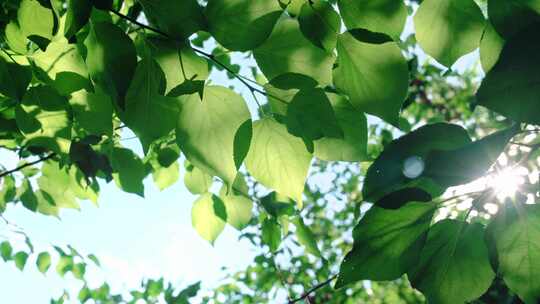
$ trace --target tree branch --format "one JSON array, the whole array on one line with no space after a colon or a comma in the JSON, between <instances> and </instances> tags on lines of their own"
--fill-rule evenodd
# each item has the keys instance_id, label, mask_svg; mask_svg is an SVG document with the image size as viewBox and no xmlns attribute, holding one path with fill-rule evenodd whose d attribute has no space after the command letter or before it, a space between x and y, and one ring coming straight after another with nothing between
<instances>
[{"instance_id":1,"label":"tree branch","mask_svg":"<svg viewBox=\"0 0 540 304\"><path fill-rule=\"evenodd\" d=\"M52 158L58 154L54 153L52 153L46 156L42 157L37 160L27 163L21 165L13 169L0 173L0 178L11 174L23 169L24 168L34 165Z\"/></svg>"},{"instance_id":2,"label":"tree branch","mask_svg":"<svg viewBox=\"0 0 540 304\"><path fill-rule=\"evenodd\" d=\"M190 48L197 53L207 58L224 69L231 74L236 78L245 86L250 90L252 94L257 93L269 97L271 97L279 101L287 104L288 102L276 96L273 96L262 90L251 85L248 81L259 84L255 81L241 75L235 72L229 67L215 58L215 55L206 52L202 50L189 45ZM164 32L158 29L142 23L136 20L113 9L110 9L111 12L119 17L124 19L140 27L151 31L161 35L169 39L175 40L171 36Z\"/></svg>"},{"instance_id":3,"label":"tree branch","mask_svg":"<svg viewBox=\"0 0 540 304\"><path fill-rule=\"evenodd\" d=\"M300 297L289 301L288 304L293 304L301 301L309 297L309 295L313 293L319 289L327 285L337 278L337 274L335 275L334 275L325 281L317 285L306 292L301 296Z\"/></svg>"}]
</instances>

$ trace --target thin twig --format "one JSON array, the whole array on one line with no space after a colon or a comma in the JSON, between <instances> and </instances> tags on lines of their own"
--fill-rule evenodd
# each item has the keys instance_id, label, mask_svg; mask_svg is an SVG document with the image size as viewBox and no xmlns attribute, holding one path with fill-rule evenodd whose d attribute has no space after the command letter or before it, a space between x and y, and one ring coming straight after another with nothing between
<instances>
[{"instance_id":1,"label":"thin twig","mask_svg":"<svg viewBox=\"0 0 540 304\"><path fill-rule=\"evenodd\" d=\"M325 281L315 286L306 292L300 297L289 301L288 304L293 304L301 301L307 298L308 296L316 291L321 288L327 285L337 278L337 274L335 275L334 275Z\"/></svg>"},{"instance_id":2,"label":"thin twig","mask_svg":"<svg viewBox=\"0 0 540 304\"><path fill-rule=\"evenodd\" d=\"M54 153L52 153L44 157L39 158L39 159L32 162L26 163L19 166L13 169L0 173L0 178L18 171L29 166L31 166L47 160L52 158L58 154Z\"/></svg>"}]
</instances>

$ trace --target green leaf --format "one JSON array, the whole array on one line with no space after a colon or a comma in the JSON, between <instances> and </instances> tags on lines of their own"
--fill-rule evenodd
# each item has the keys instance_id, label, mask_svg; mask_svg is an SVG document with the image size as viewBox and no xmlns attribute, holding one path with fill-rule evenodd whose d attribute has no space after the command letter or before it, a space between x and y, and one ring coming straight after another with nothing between
<instances>
[{"instance_id":1,"label":"green leaf","mask_svg":"<svg viewBox=\"0 0 540 304\"><path fill-rule=\"evenodd\" d=\"M316 256L322 258L322 255L317 245L317 242L314 234L308 226L306 226L302 218L299 216L292 220L296 228L296 235L299 243L304 246L306 252Z\"/></svg>"},{"instance_id":2,"label":"green leaf","mask_svg":"<svg viewBox=\"0 0 540 304\"><path fill-rule=\"evenodd\" d=\"M411 202L396 210L389 210L374 206L364 215L353 231L354 244L352 249L346 256L341 264L339 276L336 285L336 289L361 280L394 280L400 277L419 261L420 250L424 244L428 229L436 208L433 204Z\"/></svg>"},{"instance_id":3,"label":"green leaf","mask_svg":"<svg viewBox=\"0 0 540 304\"><path fill-rule=\"evenodd\" d=\"M35 65L43 70L46 74L48 78L47 83L49 83L61 94L65 96L82 89L90 90L91 86L88 69L79 50L76 45L69 44L67 40L62 37L51 42L45 51L37 51L32 55Z\"/></svg>"},{"instance_id":4,"label":"green leaf","mask_svg":"<svg viewBox=\"0 0 540 304\"><path fill-rule=\"evenodd\" d=\"M505 41L495 30L490 22L486 22L486 26L484 30L480 44L480 58L483 70L486 73L488 73L498 61L499 57L505 43Z\"/></svg>"},{"instance_id":5,"label":"green leaf","mask_svg":"<svg viewBox=\"0 0 540 304\"><path fill-rule=\"evenodd\" d=\"M208 28L213 37L222 45L228 49L236 51L244 51L251 50L259 46L268 38L278 19L282 15L282 10L277 1L259 0L246 1L242 0L209 0L205 12L208 22Z\"/></svg>"},{"instance_id":6,"label":"green leaf","mask_svg":"<svg viewBox=\"0 0 540 304\"><path fill-rule=\"evenodd\" d=\"M434 197L441 194L445 190L428 179L422 178L421 174L424 170L427 156L431 151L438 150L450 151L462 147L471 142L467 132L461 127L456 125L444 123L436 123L421 127L393 141L385 147L384 151L382 152L368 169L362 192L365 200L375 202L392 192L404 188L416 186L426 191ZM439 134L445 134L444 138Z\"/></svg>"},{"instance_id":7,"label":"green leaf","mask_svg":"<svg viewBox=\"0 0 540 304\"><path fill-rule=\"evenodd\" d=\"M36 261L36 265L38 269L41 273L45 274L50 267L51 265L51 257L49 253L47 252L41 252L38 256Z\"/></svg>"},{"instance_id":8,"label":"green leaf","mask_svg":"<svg viewBox=\"0 0 540 304\"><path fill-rule=\"evenodd\" d=\"M296 20L289 18L281 18L270 36L262 45L255 49L253 53L256 61L259 67L265 76L270 79L285 73L294 73L303 74L316 80L322 85L330 84L332 77L331 72L332 66L335 60L334 56L330 53L317 47L304 37Z\"/></svg>"},{"instance_id":9,"label":"green leaf","mask_svg":"<svg viewBox=\"0 0 540 304\"><path fill-rule=\"evenodd\" d=\"M253 139L250 150L246 158L246 167L249 173L258 181L263 185L291 198L295 200L301 205L304 187L312 156L307 150L302 140L288 133L285 126L270 118L265 118L254 123L253 130Z\"/></svg>"},{"instance_id":10,"label":"green leaf","mask_svg":"<svg viewBox=\"0 0 540 304\"><path fill-rule=\"evenodd\" d=\"M305 2L298 17L300 28L305 37L311 41L314 45L331 52L336 46L337 36L340 31L341 23L340 17L330 3L321 0L317 0L312 2Z\"/></svg>"},{"instance_id":11,"label":"green leaf","mask_svg":"<svg viewBox=\"0 0 540 304\"><path fill-rule=\"evenodd\" d=\"M224 210L223 203L219 197L210 193L204 193L194 203L192 210L192 224L201 237L208 241L213 245L218 236L223 230L225 226L225 222L223 218L222 209Z\"/></svg>"},{"instance_id":12,"label":"green leaf","mask_svg":"<svg viewBox=\"0 0 540 304\"><path fill-rule=\"evenodd\" d=\"M414 17L414 21L417 41L424 51L435 59L440 63L448 67L452 66L455 61L464 55L476 49L479 45L485 22L481 11L477 4L472 0L426 0L421 3Z\"/></svg>"},{"instance_id":13,"label":"green leaf","mask_svg":"<svg viewBox=\"0 0 540 304\"><path fill-rule=\"evenodd\" d=\"M2 241L4 242L0 243L0 255L5 262L11 260L12 256L12 248L11 244L7 241Z\"/></svg>"},{"instance_id":14,"label":"green leaf","mask_svg":"<svg viewBox=\"0 0 540 304\"><path fill-rule=\"evenodd\" d=\"M162 96L165 88L165 75L157 63L150 58L145 58L139 62L134 76L126 95L125 110L122 116L125 123L131 129L138 135L146 152L149 144L162 137L167 135L175 128L180 108L180 101L179 99Z\"/></svg>"},{"instance_id":15,"label":"green leaf","mask_svg":"<svg viewBox=\"0 0 540 304\"><path fill-rule=\"evenodd\" d=\"M92 80L106 92L117 104L120 108L124 108L124 99L137 65L137 57L135 47L131 39L118 27L113 24L106 22L92 22L89 34L84 42L87 49L86 63Z\"/></svg>"},{"instance_id":16,"label":"green leaf","mask_svg":"<svg viewBox=\"0 0 540 304\"><path fill-rule=\"evenodd\" d=\"M205 87L204 96L202 102L198 94L194 94L184 97L176 129L176 137L178 145L190 162L195 166L213 176L218 176L227 184L231 186L237 174L237 171L246 155L250 140L242 131L246 125L251 130L251 120L249 111L243 98L228 88L216 86Z\"/></svg>"},{"instance_id":17,"label":"green leaf","mask_svg":"<svg viewBox=\"0 0 540 304\"><path fill-rule=\"evenodd\" d=\"M454 220L443 220L434 225L429 231L426 243L420 254L420 260L408 274L410 280L413 287L423 292L430 303L445 303L452 304L469 302L481 296L489 287L496 276L490 266L487 247L484 241L484 229L482 225L477 223L473 224Z\"/></svg>"},{"instance_id":18,"label":"green leaf","mask_svg":"<svg viewBox=\"0 0 540 304\"><path fill-rule=\"evenodd\" d=\"M13 260L17 268L22 272L26 264L26 262L28 258L28 254L25 252L19 251L21 252L17 252L13 257Z\"/></svg>"},{"instance_id":19,"label":"green leaf","mask_svg":"<svg viewBox=\"0 0 540 304\"><path fill-rule=\"evenodd\" d=\"M18 190L21 193L19 198L21 201L24 207L31 211L35 212L36 211L38 206L38 202L31 185L27 178L25 179Z\"/></svg>"},{"instance_id":20,"label":"green leaf","mask_svg":"<svg viewBox=\"0 0 540 304\"><path fill-rule=\"evenodd\" d=\"M60 258L57 263L56 268L57 273L63 278L65 274L73 269L74 261L72 256L65 255L61 255Z\"/></svg>"},{"instance_id":21,"label":"green leaf","mask_svg":"<svg viewBox=\"0 0 540 304\"><path fill-rule=\"evenodd\" d=\"M48 86L37 86L29 89L23 99L21 105L16 108L16 116L17 126L24 135L28 145L33 146L45 147L58 153L67 153L69 149L69 144L71 136L71 123L69 115L67 111L68 105L67 99L61 96L52 88Z\"/></svg>"},{"instance_id":22,"label":"green leaf","mask_svg":"<svg viewBox=\"0 0 540 304\"><path fill-rule=\"evenodd\" d=\"M505 38L509 38L518 33L532 24L540 22L540 1L536 0L488 0L488 14L491 22L498 33Z\"/></svg>"},{"instance_id":23,"label":"green leaf","mask_svg":"<svg viewBox=\"0 0 540 304\"><path fill-rule=\"evenodd\" d=\"M152 175L154 182L158 187L161 191L175 184L179 178L180 172L179 163L175 162L167 167L163 167L158 164L153 163L153 170Z\"/></svg>"},{"instance_id":24,"label":"green leaf","mask_svg":"<svg viewBox=\"0 0 540 304\"><path fill-rule=\"evenodd\" d=\"M344 23L349 30L356 29L365 29L373 32L384 33L398 39L403 30L407 16L407 10L404 1L386 0L368 0L364 1L348 0L339 0L338 4Z\"/></svg>"},{"instance_id":25,"label":"green leaf","mask_svg":"<svg viewBox=\"0 0 540 304\"><path fill-rule=\"evenodd\" d=\"M24 36L38 45L43 50L45 49L52 38L55 25L54 15L52 10L41 5L39 1L35 0L22 0L17 14L19 25Z\"/></svg>"},{"instance_id":26,"label":"green leaf","mask_svg":"<svg viewBox=\"0 0 540 304\"><path fill-rule=\"evenodd\" d=\"M537 279L540 275L540 205L507 205L504 209L500 211L490 224L489 228L494 236L492 239L496 252L498 264L498 273L503 279L507 286L513 291L527 304L535 304L540 298L540 283Z\"/></svg>"},{"instance_id":27,"label":"green leaf","mask_svg":"<svg viewBox=\"0 0 540 304\"><path fill-rule=\"evenodd\" d=\"M220 195L219 195L222 200L226 210L227 217L226 221L232 226L238 230L241 230L247 226L252 218L252 214L253 204L252 200L238 193L234 189L227 194L228 189L224 186L220 191ZM239 174L237 177L237 181L239 177L243 180L243 176Z\"/></svg>"},{"instance_id":28,"label":"green leaf","mask_svg":"<svg viewBox=\"0 0 540 304\"><path fill-rule=\"evenodd\" d=\"M367 159L367 141L368 137L367 130L367 120L364 113L354 108L345 97L331 93L327 93L330 102L339 126L343 132L343 138L322 138L314 142L314 156L322 160L333 161L361 161Z\"/></svg>"},{"instance_id":29,"label":"green leaf","mask_svg":"<svg viewBox=\"0 0 540 304\"><path fill-rule=\"evenodd\" d=\"M212 184L212 176L208 174L194 166L186 160L184 164L186 171L184 178L184 182L187 189L193 194L201 194L206 193Z\"/></svg>"},{"instance_id":30,"label":"green leaf","mask_svg":"<svg viewBox=\"0 0 540 304\"><path fill-rule=\"evenodd\" d=\"M540 41L530 38L537 33L539 27L533 26L515 36L508 40L501 53L498 62L486 76L481 85L476 95L478 104L488 108L518 122L523 122L535 124L540 124L540 116L536 114L540 112L540 104L538 101L540 97L540 71L536 68L540 63Z\"/></svg>"},{"instance_id":31,"label":"green leaf","mask_svg":"<svg viewBox=\"0 0 540 304\"><path fill-rule=\"evenodd\" d=\"M208 77L209 73L209 69L207 60L197 55L189 46L187 42L181 43L157 37L146 37L146 44L152 55L152 58L155 59L165 74L166 82L166 94L174 88L185 83L189 80L193 81L198 80L205 81Z\"/></svg>"},{"instance_id":32,"label":"green leaf","mask_svg":"<svg viewBox=\"0 0 540 304\"><path fill-rule=\"evenodd\" d=\"M78 125L90 134L99 135L105 134L111 136L113 131L112 117L113 113L113 105L109 96L100 92L92 93L82 90L71 94L70 104L73 111L74 119Z\"/></svg>"},{"instance_id":33,"label":"green leaf","mask_svg":"<svg viewBox=\"0 0 540 304\"><path fill-rule=\"evenodd\" d=\"M266 212L275 218L291 216L294 214L294 201L287 197L279 194L274 191L265 196L260 199L261 204Z\"/></svg>"},{"instance_id":34,"label":"green leaf","mask_svg":"<svg viewBox=\"0 0 540 304\"><path fill-rule=\"evenodd\" d=\"M66 168L60 168L58 163L54 161L46 161L41 168L42 174L38 180L39 189L48 194L54 203L55 207L60 208L68 208L79 209L75 194L69 186L72 182L69 174L66 170Z\"/></svg>"},{"instance_id":35,"label":"green leaf","mask_svg":"<svg viewBox=\"0 0 540 304\"><path fill-rule=\"evenodd\" d=\"M375 115L392 124L397 125L399 112L408 92L408 70L407 63L396 43L391 41L379 44L358 41L350 32L339 35L337 46L338 56L337 67L334 71L334 83L337 89L350 97L350 103L359 110Z\"/></svg>"},{"instance_id":36,"label":"green leaf","mask_svg":"<svg viewBox=\"0 0 540 304\"><path fill-rule=\"evenodd\" d=\"M269 246L271 252L275 252L278 249L281 242L281 229L278 223L275 219L268 219L268 218L263 221L261 228L262 238L263 243Z\"/></svg>"},{"instance_id":37,"label":"green leaf","mask_svg":"<svg viewBox=\"0 0 540 304\"><path fill-rule=\"evenodd\" d=\"M5 208L6 204L14 200L16 197L17 192L15 183L15 179L11 175L7 175L7 176L1 178L2 186L2 187L0 191L0 214Z\"/></svg>"},{"instance_id":38,"label":"green leaf","mask_svg":"<svg viewBox=\"0 0 540 304\"><path fill-rule=\"evenodd\" d=\"M29 67L7 62L2 58L0 56L0 94L21 101L32 78L32 74Z\"/></svg>"},{"instance_id":39,"label":"green leaf","mask_svg":"<svg viewBox=\"0 0 540 304\"><path fill-rule=\"evenodd\" d=\"M66 16L64 32L65 38L69 39L73 36L82 28L86 25L89 19L92 9L92 3L87 0L69 0L68 2Z\"/></svg>"},{"instance_id":40,"label":"green leaf","mask_svg":"<svg viewBox=\"0 0 540 304\"><path fill-rule=\"evenodd\" d=\"M138 195L144 198L144 186L142 182L145 177L146 177L147 173L146 169L141 159L130 150L125 148L115 147L112 152L111 165L114 171L113 177L117 185L126 192L133 193Z\"/></svg>"},{"instance_id":41,"label":"green leaf","mask_svg":"<svg viewBox=\"0 0 540 304\"><path fill-rule=\"evenodd\" d=\"M453 186L467 183L484 175L504 150L509 141L519 130L519 126L516 125L509 128L489 135L481 139L453 150L439 151L432 151L426 158L426 163L424 175L434 180L438 183L445 186Z\"/></svg>"},{"instance_id":42,"label":"green leaf","mask_svg":"<svg viewBox=\"0 0 540 304\"><path fill-rule=\"evenodd\" d=\"M5 35L6 41L10 49L15 52L22 54L25 54L27 50L26 48L27 44L27 41L20 27L15 21L11 21L6 25L5 30Z\"/></svg>"},{"instance_id":43,"label":"green leaf","mask_svg":"<svg viewBox=\"0 0 540 304\"><path fill-rule=\"evenodd\" d=\"M268 99L273 113L278 114L282 116L286 116L288 106L296 94L301 90L309 90L317 87L317 81L305 75L292 73L286 73L273 78L271 81L264 85L264 89L268 94Z\"/></svg>"},{"instance_id":44,"label":"green leaf","mask_svg":"<svg viewBox=\"0 0 540 304\"><path fill-rule=\"evenodd\" d=\"M146 16L151 23L156 25L166 33L176 39L185 39L195 32L204 28L205 26L205 22L201 6L200 6L196 0L184 0L180 1L160 0L138 0L143 7Z\"/></svg>"},{"instance_id":45,"label":"green leaf","mask_svg":"<svg viewBox=\"0 0 540 304\"><path fill-rule=\"evenodd\" d=\"M343 138L343 132L339 125L329 100L323 89L317 88L306 90L300 90L294 97L288 107L286 121L288 133L300 137L308 141L319 139L323 137L338 138Z\"/></svg>"},{"instance_id":46,"label":"green leaf","mask_svg":"<svg viewBox=\"0 0 540 304\"><path fill-rule=\"evenodd\" d=\"M71 269L73 276L77 279L82 280L84 279L84 275L86 271L86 265L82 263L75 263L77 264L73 264L72 271Z\"/></svg>"}]
</instances>

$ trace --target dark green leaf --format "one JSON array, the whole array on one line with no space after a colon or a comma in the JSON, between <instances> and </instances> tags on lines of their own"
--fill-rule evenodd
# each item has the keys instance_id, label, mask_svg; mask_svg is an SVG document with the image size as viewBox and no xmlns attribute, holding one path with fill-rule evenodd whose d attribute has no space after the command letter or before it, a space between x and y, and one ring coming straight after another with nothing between
<instances>
[{"instance_id":1,"label":"dark green leaf","mask_svg":"<svg viewBox=\"0 0 540 304\"><path fill-rule=\"evenodd\" d=\"M12 256L12 248L11 244L7 241L2 241L4 242L0 243L0 255L5 262L11 260Z\"/></svg>"},{"instance_id":2,"label":"dark green leaf","mask_svg":"<svg viewBox=\"0 0 540 304\"><path fill-rule=\"evenodd\" d=\"M118 27L113 24L106 22L92 22L90 32L84 43L87 49L86 63L92 80L106 92L117 104L120 108L124 108L124 99L137 65L137 57L134 45L131 39Z\"/></svg>"},{"instance_id":3,"label":"dark green leaf","mask_svg":"<svg viewBox=\"0 0 540 304\"><path fill-rule=\"evenodd\" d=\"M536 304L540 298L540 283L537 278L540 276L540 205L509 205L502 209L490 224L489 228L493 234L492 243L496 251L498 266L498 272L502 277L504 281L511 290L517 293L521 300L528 304Z\"/></svg>"},{"instance_id":4,"label":"dark green leaf","mask_svg":"<svg viewBox=\"0 0 540 304\"><path fill-rule=\"evenodd\" d=\"M353 248L346 256L341 265L340 273L336 284L336 288L361 280L394 280L400 277L418 262L420 251L424 243L426 234L436 208L432 205L422 203L412 202L397 210L388 210L374 206L367 212L354 229L353 233L354 243Z\"/></svg>"},{"instance_id":5,"label":"dark green leaf","mask_svg":"<svg viewBox=\"0 0 540 304\"><path fill-rule=\"evenodd\" d=\"M262 224L261 230L263 243L269 246L270 251L274 252L278 249L281 242L281 229L278 223L275 219L265 219Z\"/></svg>"},{"instance_id":6,"label":"dark green leaf","mask_svg":"<svg viewBox=\"0 0 540 304\"><path fill-rule=\"evenodd\" d=\"M536 124L540 124L540 104L538 101L540 97L540 71L536 68L540 63L540 41L537 39L533 39L540 28L540 23L527 29L507 41L500 55L499 60L487 75L477 93L477 103L518 122L523 122Z\"/></svg>"},{"instance_id":7,"label":"dark green leaf","mask_svg":"<svg viewBox=\"0 0 540 304\"><path fill-rule=\"evenodd\" d=\"M336 46L337 36L340 31L341 21L339 16L330 3L320 0L311 1L305 2L298 17L300 28L305 37L317 46L328 51L332 51Z\"/></svg>"},{"instance_id":8,"label":"dark green leaf","mask_svg":"<svg viewBox=\"0 0 540 304\"><path fill-rule=\"evenodd\" d=\"M116 183L121 189L127 192L136 194L144 198L144 186L142 182L147 174L146 169L141 159L130 150L125 148L121 148L115 147L112 152L111 165L114 171L113 176Z\"/></svg>"},{"instance_id":9,"label":"dark green leaf","mask_svg":"<svg viewBox=\"0 0 540 304\"><path fill-rule=\"evenodd\" d=\"M22 272L26 264L26 262L28 258L28 254L25 252L24 252L20 251L22 252L18 252L13 256L13 260L17 268Z\"/></svg>"},{"instance_id":10,"label":"dark green leaf","mask_svg":"<svg viewBox=\"0 0 540 304\"><path fill-rule=\"evenodd\" d=\"M420 260L408 274L412 286L422 291L430 303L452 304L468 302L481 296L489 287L496 275L491 268L489 260L487 247L484 241L484 229L482 225L477 223L473 224L448 219L439 222L430 229L426 243L420 254Z\"/></svg>"},{"instance_id":11,"label":"dark green leaf","mask_svg":"<svg viewBox=\"0 0 540 304\"><path fill-rule=\"evenodd\" d=\"M488 0L488 14L491 22L498 33L505 38L509 38L518 33L532 24L540 22L540 1L536 0Z\"/></svg>"},{"instance_id":12,"label":"dark green leaf","mask_svg":"<svg viewBox=\"0 0 540 304\"><path fill-rule=\"evenodd\" d=\"M68 2L66 16L64 34L67 39L71 39L80 29L86 25L89 19L91 13L92 7L91 1L87 0L69 0Z\"/></svg>"}]
</instances>

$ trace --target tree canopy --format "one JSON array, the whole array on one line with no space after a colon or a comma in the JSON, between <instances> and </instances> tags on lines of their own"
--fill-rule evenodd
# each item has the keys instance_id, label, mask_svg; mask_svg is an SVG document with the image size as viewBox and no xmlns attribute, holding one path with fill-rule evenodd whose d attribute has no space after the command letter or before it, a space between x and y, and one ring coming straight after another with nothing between
<instances>
[{"instance_id":1,"label":"tree canopy","mask_svg":"<svg viewBox=\"0 0 540 304\"><path fill-rule=\"evenodd\" d=\"M248 270L232 274L218 289L201 297L204 303L271 303L280 290L285 290L290 303L358 303L379 297L380 303L522 303L531 304L540 302L540 211L538 207L540 134L540 0L363 0L207 0L7 0L0 3L0 148L19 155L20 164L0 163L0 213L19 204L33 213L59 217L63 208L78 208L81 200L99 201L100 184L114 182L120 190L144 197L144 179L151 176L159 190L174 186L184 171L183 184L198 197L192 207L192 227L211 244L229 224L262 250ZM160 280L145 280L141 289L114 295L106 284L96 290L86 286L78 292L78 302L133 303L142 298L151 303L189 303L201 287L198 282L182 290ZM9 241L0 242L0 256L23 271L29 255L36 255L36 267L45 274L52 265L51 254L59 256L56 271L84 281L87 265L99 265L98 256L81 254L73 247L35 253L27 236L28 250L14 252ZM505 173L518 170L520 183L509 193L503 193ZM211 73L227 73L231 86L213 84ZM128 135L139 140L142 154L122 144ZM481 62L468 63L461 58L474 51ZM238 63L230 55L236 52L247 58ZM317 183L317 175L325 175L329 185ZM64 303L66 295L52 303Z\"/></svg>"}]
</instances>

